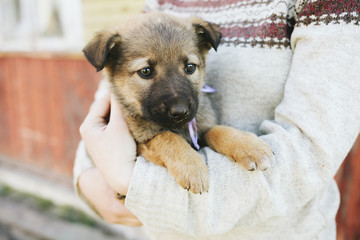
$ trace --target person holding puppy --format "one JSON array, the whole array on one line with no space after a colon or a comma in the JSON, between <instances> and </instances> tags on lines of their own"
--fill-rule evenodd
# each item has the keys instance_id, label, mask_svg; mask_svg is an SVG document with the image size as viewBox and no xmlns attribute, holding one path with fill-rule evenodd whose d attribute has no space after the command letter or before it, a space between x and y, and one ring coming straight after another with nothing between
<instances>
[{"instance_id":1,"label":"person holding puppy","mask_svg":"<svg viewBox=\"0 0 360 240\"><path fill-rule=\"evenodd\" d=\"M333 178L360 131L360 84L357 72L360 67L360 42L356 40L360 33L360 4L355 1L202 1L149 0L146 6L145 11L159 10L177 16L195 15L219 25L223 35L222 41L217 52L211 51L207 57L206 82L218 91L210 96L220 123L245 131L253 132L270 145L275 155L275 159L266 171L247 171L206 146L199 151L207 163L210 187L208 193L192 194L181 188L164 168L152 164L136 156L136 145L129 132L117 102L107 90L106 82L101 83L96 100L81 128L82 141L79 146L74 169L74 179L79 195L103 217L110 222L134 226L142 223L154 239L336 239L335 217L339 204L339 193ZM125 205L115 197L117 193L126 196ZM111 120L106 121L109 111Z\"/></svg>"}]
</instances>

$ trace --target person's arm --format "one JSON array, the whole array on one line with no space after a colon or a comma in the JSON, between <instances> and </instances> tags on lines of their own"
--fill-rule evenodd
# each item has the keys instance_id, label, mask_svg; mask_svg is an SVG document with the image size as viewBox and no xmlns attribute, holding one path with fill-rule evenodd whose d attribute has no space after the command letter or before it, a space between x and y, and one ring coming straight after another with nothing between
<instances>
[{"instance_id":1,"label":"person's arm","mask_svg":"<svg viewBox=\"0 0 360 240\"><path fill-rule=\"evenodd\" d=\"M120 201L116 196L117 194L110 186L106 181L99 169L94 167L88 169L81 173L78 183L79 189L81 189L81 193L86 200L89 206L91 206L96 212L99 215L105 220L110 223L119 224L130 226L140 226L142 225L140 221L124 206L123 201Z\"/></svg>"},{"instance_id":2,"label":"person's arm","mask_svg":"<svg viewBox=\"0 0 360 240\"><path fill-rule=\"evenodd\" d=\"M80 132L88 153L95 165L103 175L107 183L118 193L122 195L126 195L134 166L136 157L136 145L135 141L129 132L127 125L123 117L120 104L114 95L109 93L94 102L86 118L80 127Z\"/></svg>"},{"instance_id":3,"label":"person's arm","mask_svg":"<svg viewBox=\"0 0 360 240\"><path fill-rule=\"evenodd\" d=\"M209 168L210 188L209 192L201 195L192 194L181 188L164 168L154 165L139 157L136 163L125 204L143 223L151 231L165 233L179 232L191 235L208 235L225 233L235 226L253 226L274 217L290 215L303 207L331 182L341 163L352 146L360 130L360 84L358 72L360 68L360 28L352 22L347 24L323 23L319 26L313 23L307 25L305 17L299 19L299 24L293 32L291 39L293 54L292 64L285 87L283 100L275 110L275 117L273 121L264 121L261 125L262 139L269 143L275 153L276 159L271 168L265 171L248 172L217 153L208 148L203 149L202 153L207 162ZM305 6L305 10L310 12L318 9Z\"/></svg>"}]
</instances>

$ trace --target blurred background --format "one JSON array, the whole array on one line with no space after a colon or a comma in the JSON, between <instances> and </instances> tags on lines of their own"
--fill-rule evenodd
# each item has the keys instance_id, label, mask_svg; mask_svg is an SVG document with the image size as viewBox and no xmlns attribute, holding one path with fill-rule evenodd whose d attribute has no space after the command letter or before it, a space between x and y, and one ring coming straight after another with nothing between
<instances>
[{"instance_id":1,"label":"blurred background","mask_svg":"<svg viewBox=\"0 0 360 240\"><path fill-rule=\"evenodd\" d=\"M86 114L91 103L99 81L102 77L84 58L81 51L84 45L98 30L117 25L142 10L144 0L0 0L0 240L39 239L143 239L137 228L126 229L125 233L119 233L119 227L106 224L94 216L75 196L72 189L72 170L75 153L80 137L78 131L79 126ZM341 192L342 198L341 207L337 217L338 227L338 240L360 240L360 141L357 142L336 176Z\"/></svg>"}]
</instances>

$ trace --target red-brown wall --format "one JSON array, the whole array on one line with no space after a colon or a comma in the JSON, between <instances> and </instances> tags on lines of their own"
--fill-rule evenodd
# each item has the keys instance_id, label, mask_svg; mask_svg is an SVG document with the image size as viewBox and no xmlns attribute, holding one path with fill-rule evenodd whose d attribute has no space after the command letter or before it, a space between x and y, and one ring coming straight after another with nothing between
<instances>
[{"instance_id":1,"label":"red-brown wall","mask_svg":"<svg viewBox=\"0 0 360 240\"><path fill-rule=\"evenodd\" d=\"M40 170L71 176L74 156L79 138L79 126L87 112L102 74L96 74L94 68L81 56L60 56L43 54L35 56L9 55L0 57L0 154L10 158L14 161L34 166Z\"/></svg>"},{"instance_id":2,"label":"red-brown wall","mask_svg":"<svg viewBox=\"0 0 360 240\"><path fill-rule=\"evenodd\" d=\"M0 61L0 154L14 162L35 167L41 171L52 174L59 174L71 179L73 161L79 138L78 128L85 116L91 103L99 81L102 77L101 73L96 73L93 67L81 56L69 56L43 55L39 56L9 55L2 55ZM359 139L343 164L336 178L342 194L342 203L337 217L338 227L338 240L360 240L360 141Z\"/></svg>"},{"instance_id":3,"label":"red-brown wall","mask_svg":"<svg viewBox=\"0 0 360 240\"><path fill-rule=\"evenodd\" d=\"M341 203L339 211L337 215L337 240L360 240L360 134L358 139L354 146L352 150L348 155L342 166L339 171L336 177L337 182L339 186L341 194Z\"/></svg>"}]
</instances>

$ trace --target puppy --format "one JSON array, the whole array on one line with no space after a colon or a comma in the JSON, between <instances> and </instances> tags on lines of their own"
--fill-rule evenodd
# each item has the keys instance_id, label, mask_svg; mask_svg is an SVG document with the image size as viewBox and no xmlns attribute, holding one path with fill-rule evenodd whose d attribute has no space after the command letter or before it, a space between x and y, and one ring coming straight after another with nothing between
<instances>
[{"instance_id":1,"label":"puppy","mask_svg":"<svg viewBox=\"0 0 360 240\"><path fill-rule=\"evenodd\" d=\"M194 193L201 193L209 189L207 166L201 156L191 145L196 145L195 133L190 134L196 118L197 133L203 146L208 146L251 171L256 169L265 170L270 164L273 154L269 146L255 135L229 127L217 125L215 115L208 98L201 90L204 85L204 71L207 52L212 48L216 50L220 42L221 34L217 26L196 17L186 18L179 18L158 12L156 13L142 14L116 30L99 32L83 51L88 61L99 71L105 68L107 78L110 82L114 93L120 103L130 131L138 144L138 154L144 156L148 160L158 165L166 167L179 184L184 188Z\"/></svg>"}]
</instances>

